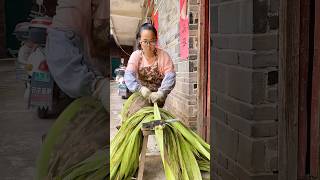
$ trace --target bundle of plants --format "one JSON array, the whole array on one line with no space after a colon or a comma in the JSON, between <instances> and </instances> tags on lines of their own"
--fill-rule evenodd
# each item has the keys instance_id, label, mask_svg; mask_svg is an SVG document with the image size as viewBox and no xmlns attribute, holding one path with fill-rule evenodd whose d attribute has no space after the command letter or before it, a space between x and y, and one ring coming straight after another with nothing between
<instances>
[{"instance_id":1,"label":"bundle of plants","mask_svg":"<svg viewBox=\"0 0 320 180\"><path fill-rule=\"evenodd\" d=\"M143 123L159 120L163 121L163 125L156 126L154 129L157 142L160 152L167 180L202 180L201 171L210 172L210 145L206 143L203 139L180 121L169 121L176 118L174 116L164 109L158 107L156 103L154 106L144 107L123 121L122 125L115 137L111 142L110 153L111 157L110 166L110 180L126 180L134 177L139 167L139 159L142 147L143 135L141 129ZM125 104L125 107L131 107ZM132 104L132 101L127 102Z\"/></svg>"}]
</instances>

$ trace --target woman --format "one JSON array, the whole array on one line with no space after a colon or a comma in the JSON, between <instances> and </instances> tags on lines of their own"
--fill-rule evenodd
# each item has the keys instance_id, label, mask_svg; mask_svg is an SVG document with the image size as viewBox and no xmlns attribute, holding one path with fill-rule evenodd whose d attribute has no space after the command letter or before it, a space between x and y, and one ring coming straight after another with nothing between
<instances>
[{"instance_id":1,"label":"woman","mask_svg":"<svg viewBox=\"0 0 320 180\"><path fill-rule=\"evenodd\" d=\"M51 73L55 81L62 90L69 96L77 100L70 104L56 120L45 139L38 161L37 168L37 179L41 180L46 179L53 179L62 175L71 167L89 157L97 151L104 149L109 143L108 135L109 131L108 125L109 121L109 99L110 95L109 88L108 76L105 69L109 67L105 61L107 58L106 50L108 42L108 34L106 31L108 28L108 0L58 0L56 11L51 28L48 31L48 36L46 48L47 52L47 62ZM108 174L107 169L104 173Z\"/></svg>"},{"instance_id":2,"label":"woman","mask_svg":"<svg viewBox=\"0 0 320 180\"><path fill-rule=\"evenodd\" d=\"M157 41L157 31L153 25L149 23L146 23L141 26L139 31L137 35L138 46L138 50L134 51L130 57L124 76L126 85L131 92L140 92L143 97L150 103L157 103L160 107L164 105L167 95L171 92L175 85L176 75L174 68L173 62L168 53L161 49L156 47Z\"/></svg>"}]
</instances>

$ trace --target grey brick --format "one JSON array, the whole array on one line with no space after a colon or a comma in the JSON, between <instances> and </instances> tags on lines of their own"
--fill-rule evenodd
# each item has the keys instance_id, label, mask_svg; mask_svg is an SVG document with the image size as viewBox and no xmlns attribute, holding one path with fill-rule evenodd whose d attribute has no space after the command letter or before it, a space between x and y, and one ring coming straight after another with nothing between
<instances>
[{"instance_id":1,"label":"grey brick","mask_svg":"<svg viewBox=\"0 0 320 180\"><path fill-rule=\"evenodd\" d=\"M277 135L278 133L278 123L273 121L269 122L261 123L258 123L253 125L252 133L252 137L273 137Z\"/></svg>"},{"instance_id":2,"label":"grey brick","mask_svg":"<svg viewBox=\"0 0 320 180\"><path fill-rule=\"evenodd\" d=\"M224 36L213 35L212 42L213 40L213 47L216 48L226 49L229 48L229 41L228 37Z\"/></svg>"},{"instance_id":3,"label":"grey brick","mask_svg":"<svg viewBox=\"0 0 320 180\"><path fill-rule=\"evenodd\" d=\"M213 166L215 166L216 167L214 173L215 174L220 178L223 180L237 180L238 178L232 174L232 172L228 170L228 165L227 165L229 161L227 157L224 155L220 153L219 154L219 158L218 160L213 162Z\"/></svg>"},{"instance_id":4,"label":"grey brick","mask_svg":"<svg viewBox=\"0 0 320 180\"><path fill-rule=\"evenodd\" d=\"M218 19L219 25L218 30L219 32L224 34L233 33L237 33L239 32L239 28L240 6L239 8L240 4L238 3L230 3L226 4L220 5L219 10L219 21Z\"/></svg>"},{"instance_id":5,"label":"grey brick","mask_svg":"<svg viewBox=\"0 0 320 180\"><path fill-rule=\"evenodd\" d=\"M252 75L252 98L251 100L252 104L261 104L265 101L266 97L267 78L265 73L263 72L253 72Z\"/></svg>"},{"instance_id":6,"label":"grey brick","mask_svg":"<svg viewBox=\"0 0 320 180\"><path fill-rule=\"evenodd\" d=\"M198 58L198 56L196 55L190 55L189 58L189 60L197 60Z\"/></svg>"},{"instance_id":7,"label":"grey brick","mask_svg":"<svg viewBox=\"0 0 320 180\"><path fill-rule=\"evenodd\" d=\"M231 67L226 71L228 72L227 77L227 87L228 95L237 99L243 101L250 103L252 98L252 72L247 70L235 68L231 68Z\"/></svg>"},{"instance_id":8,"label":"grey brick","mask_svg":"<svg viewBox=\"0 0 320 180\"><path fill-rule=\"evenodd\" d=\"M252 49L257 50L265 50L278 49L278 34L265 34L263 35L258 35L254 36L253 40Z\"/></svg>"},{"instance_id":9,"label":"grey brick","mask_svg":"<svg viewBox=\"0 0 320 180\"><path fill-rule=\"evenodd\" d=\"M259 172L265 172L265 159L266 153L265 142L263 141L255 141L253 144L252 164L252 169L254 173Z\"/></svg>"},{"instance_id":10,"label":"grey brick","mask_svg":"<svg viewBox=\"0 0 320 180\"><path fill-rule=\"evenodd\" d=\"M240 2L240 12L239 19L240 17L239 24L239 32L244 33L252 33L253 31L253 1L251 0L245 0Z\"/></svg>"},{"instance_id":11,"label":"grey brick","mask_svg":"<svg viewBox=\"0 0 320 180\"><path fill-rule=\"evenodd\" d=\"M211 152L210 155L211 159L213 162L217 162L218 158L218 154L219 152L215 149L211 148Z\"/></svg>"},{"instance_id":12,"label":"grey brick","mask_svg":"<svg viewBox=\"0 0 320 180\"><path fill-rule=\"evenodd\" d=\"M191 30L193 31L189 31L189 36L197 36L198 35L198 31L196 30ZM179 34L178 36L175 38L179 38Z\"/></svg>"},{"instance_id":13,"label":"grey brick","mask_svg":"<svg viewBox=\"0 0 320 180\"><path fill-rule=\"evenodd\" d=\"M252 50L253 39L252 35L246 35L232 36L224 34L225 35L213 35L213 47L223 49L244 50Z\"/></svg>"},{"instance_id":14,"label":"grey brick","mask_svg":"<svg viewBox=\"0 0 320 180\"><path fill-rule=\"evenodd\" d=\"M264 141L260 141L249 138L240 134L239 137L239 149L237 157L237 161L250 172L255 173L264 172L265 168L265 145Z\"/></svg>"},{"instance_id":15,"label":"grey brick","mask_svg":"<svg viewBox=\"0 0 320 180\"><path fill-rule=\"evenodd\" d=\"M211 108L211 117L217 118L218 119L222 122L225 122L226 124L226 113L218 106L214 104Z\"/></svg>"},{"instance_id":16,"label":"grey brick","mask_svg":"<svg viewBox=\"0 0 320 180\"><path fill-rule=\"evenodd\" d=\"M175 71L182 72L189 72L189 62L187 61L184 61L177 63L177 70Z\"/></svg>"},{"instance_id":17,"label":"grey brick","mask_svg":"<svg viewBox=\"0 0 320 180\"><path fill-rule=\"evenodd\" d=\"M215 163L214 161L213 166L214 166L213 169L214 169L213 173L210 174L214 174L213 176L215 177L214 180L224 180L222 176L224 172L222 171L224 171L222 167L221 167L219 163Z\"/></svg>"},{"instance_id":18,"label":"grey brick","mask_svg":"<svg viewBox=\"0 0 320 180\"><path fill-rule=\"evenodd\" d=\"M189 30L197 30L198 29L198 25L196 24L197 25L191 24L189 26Z\"/></svg>"},{"instance_id":19,"label":"grey brick","mask_svg":"<svg viewBox=\"0 0 320 180\"><path fill-rule=\"evenodd\" d=\"M238 53L236 51L224 50L215 49L215 51L213 53L214 59L218 62L225 63L223 64L236 65L238 64Z\"/></svg>"},{"instance_id":20,"label":"grey brick","mask_svg":"<svg viewBox=\"0 0 320 180\"><path fill-rule=\"evenodd\" d=\"M253 62L254 52L238 52L239 61L239 65L245 67L253 68Z\"/></svg>"},{"instance_id":21,"label":"grey brick","mask_svg":"<svg viewBox=\"0 0 320 180\"><path fill-rule=\"evenodd\" d=\"M193 48L194 47L193 38L191 37L189 37L189 48Z\"/></svg>"},{"instance_id":22,"label":"grey brick","mask_svg":"<svg viewBox=\"0 0 320 180\"><path fill-rule=\"evenodd\" d=\"M198 51L197 49L189 49L189 55L197 55Z\"/></svg>"},{"instance_id":23,"label":"grey brick","mask_svg":"<svg viewBox=\"0 0 320 180\"><path fill-rule=\"evenodd\" d=\"M229 160L228 164L229 170L231 173L235 175L238 179L239 180L250 180L251 176L251 174L247 171L243 168L245 167L240 166L240 164L234 161L230 160Z\"/></svg>"},{"instance_id":24,"label":"grey brick","mask_svg":"<svg viewBox=\"0 0 320 180\"><path fill-rule=\"evenodd\" d=\"M210 179L215 180L221 180L221 176L220 178L216 173L212 172L210 178Z\"/></svg>"},{"instance_id":25,"label":"grey brick","mask_svg":"<svg viewBox=\"0 0 320 180\"><path fill-rule=\"evenodd\" d=\"M267 32L268 18L268 1L266 0L254 0L253 3L253 16L254 32L257 33L263 33Z\"/></svg>"},{"instance_id":26,"label":"grey brick","mask_svg":"<svg viewBox=\"0 0 320 180\"><path fill-rule=\"evenodd\" d=\"M212 144L214 149L224 152L227 156L235 160L238 148L238 133L222 123L217 120L213 118L212 125L213 123L213 130L212 128L213 134L212 140L213 139Z\"/></svg>"},{"instance_id":27,"label":"grey brick","mask_svg":"<svg viewBox=\"0 0 320 180\"><path fill-rule=\"evenodd\" d=\"M189 4L192 5L198 5L197 0L189 0Z\"/></svg>"},{"instance_id":28,"label":"grey brick","mask_svg":"<svg viewBox=\"0 0 320 180\"><path fill-rule=\"evenodd\" d=\"M210 21L211 30L213 33L217 33L218 31L219 18L218 17L218 7L216 6L212 6L211 8L211 12L210 12L211 14L210 19L211 23Z\"/></svg>"},{"instance_id":29,"label":"grey brick","mask_svg":"<svg viewBox=\"0 0 320 180\"><path fill-rule=\"evenodd\" d=\"M199 6L197 5L190 5L189 7L189 11L194 12L198 12L199 10ZM189 4L190 4L190 3L189 2Z\"/></svg>"},{"instance_id":30,"label":"grey brick","mask_svg":"<svg viewBox=\"0 0 320 180\"><path fill-rule=\"evenodd\" d=\"M278 57L278 53L276 52L271 52L269 53L258 53L253 56L253 68L260 68L274 66L278 66L279 64Z\"/></svg>"},{"instance_id":31,"label":"grey brick","mask_svg":"<svg viewBox=\"0 0 320 180\"><path fill-rule=\"evenodd\" d=\"M239 132L240 132L245 135L250 136L251 136L252 132L252 122L249 121L238 116L234 115L233 116L230 112L228 115L227 113L227 122L230 127Z\"/></svg>"},{"instance_id":32,"label":"grey brick","mask_svg":"<svg viewBox=\"0 0 320 180\"><path fill-rule=\"evenodd\" d=\"M278 149L278 138L276 137L272 138L271 138L267 140L266 141L266 147L268 151L277 151Z\"/></svg>"},{"instance_id":33,"label":"grey brick","mask_svg":"<svg viewBox=\"0 0 320 180\"><path fill-rule=\"evenodd\" d=\"M241 66L253 68L254 69L259 68L263 68L272 66L277 67L279 63L278 58L278 53L273 51L269 52L239 52L239 62Z\"/></svg>"},{"instance_id":34,"label":"grey brick","mask_svg":"<svg viewBox=\"0 0 320 180\"><path fill-rule=\"evenodd\" d=\"M276 88L272 88L274 89L269 89L267 93L267 97L268 101L273 102L278 102L278 89Z\"/></svg>"},{"instance_id":35,"label":"grey brick","mask_svg":"<svg viewBox=\"0 0 320 180\"><path fill-rule=\"evenodd\" d=\"M212 73L213 77L212 78L214 83L212 84L212 88L222 93L226 91L226 78L227 72L226 67L217 63L213 63L215 62L211 63L214 64L213 67Z\"/></svg>"},{"instance_id":36,"label":"grey brick","mask_svg":"<svg viewBox=\"0 0 320 180\"><path fill-rule=\"evenodd\" d=\"M238 178L237 177L232 175L230 172L223 168L220 169L221 175L221 179L224 180L237 180Z\"/></svg>"},{"instance_id":37,"label":"grey brick","mask_svg":"<svg viewBox=\"0 0 320 180\"><path fill-rule=\"evenodd\" d=\"M189 72L196 72L198 68L198 61L189 61Z\"/></svg>"},{"instance_id":38,"label":"grey brick","mask_svg":"<svg viewBox=\"0 0 320 180\"><path fill-rule=\"evenodd\" d=\"M217 161L223 168L228 169L228 158L227 158L220 153L218 153L217 160Z\"/></svg>"},{"instance_id":39,"label":"grey brick","mask_svg":"<svg viewBox=\"0 0 320 180\"><path fill-rule=\"evenodd\" d=\"M238 101L220 94L218 95L217 96L217 105L218 105L227 111L234 114L246 119L251 120L252 120L253 116L253 111L254 109L252 105Z\"/></svg>"},{"instance_id":40,"label":"grey brick","mask_svg":"<svg viewBox=\"0 0 320 180\"><path fill-rule=\"evenodd\" d=\"M242 135L239 135L239 150L237 156L237 162L247 169L251 169L252 158L253 152L252 146L253 142L251 141L246 137Z\"/></svg>"},{"instance_id":41,"label":"grey brick","mask_svg":"<svg viewBox=\"0 0 320 180\"><path fill-rule=\"evenodd\" d=\"M240 35L242 36L234 37L230 37L229 43L229 47L230 49L247 50L252 50L253 45L252 36L250 35Z\"/></svg>"},{"instance_id":42,"label":"grey brick","mask_svg":"<svg viewBox=\"0 0 320 180\"><path fill-rule=\"evenodd\" d=\"M272 120L276 120L278 119L278 115L277 110L278 112L277 105L274 105L270 104L272 105L267 105L255 106L254 109L253 118L255 121Z\"/></svg>"},{"instance_id":43,"label":"grey brick","mask_svg":"<svg viewBox=\"0 0 320 180\"><path fill-rule=\"evenodd\" d=\"M273 171L277 171L278 169L278 157L274 157L270 159L269 164L269 168L268 166L269 170Z\"/></svg>"},{"instance_id":44,"label":"grey brick","mask_svg":"<svg viewBox=\"0 0 320 180\"><path fill-rule=\"evenodd\" d=\"M216 92L212 87L210 91L212 92L210 92L211 96L211 103L217 104L217 96Z\"/></svg>"},{"instance_id":45,"label":"grey brick","mask_svg":"<svg viewBox=\"0 0 320 180\"><path fill-rule=\"evenodd\" d=\"M275 103L279 101L278 98L278 89L276 88L274 89L269 89L267 93L267 100L272 103Z\"/></svg>"}]
</instances>

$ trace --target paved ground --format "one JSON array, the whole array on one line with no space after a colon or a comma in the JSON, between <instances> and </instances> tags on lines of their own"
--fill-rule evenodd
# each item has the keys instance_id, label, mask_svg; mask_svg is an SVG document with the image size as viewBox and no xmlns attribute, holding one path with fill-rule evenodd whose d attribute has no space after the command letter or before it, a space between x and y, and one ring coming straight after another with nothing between
<instances>
[{"instance_id":1,"label":"paved ground","mask_svg":"<svg viewBox=\"0 0 320 180\"><path fill-rule=\"evenodd\" d=\"M0 60L0 138L0 180L34 180L36 159L40 150L41 142L41 137L49 128L53 122L53 120L42 120L38 118L35 113L26 109L26 104L23 99L24 87L23 83L21 81L15 80L14 64Z\"/></svg>"}]
</instances>

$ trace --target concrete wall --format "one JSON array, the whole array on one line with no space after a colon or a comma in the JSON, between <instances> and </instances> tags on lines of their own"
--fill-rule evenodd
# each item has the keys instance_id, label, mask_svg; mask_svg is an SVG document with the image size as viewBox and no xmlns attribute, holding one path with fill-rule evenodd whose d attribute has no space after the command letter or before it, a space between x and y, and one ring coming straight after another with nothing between
<instances>
[{"instance_id":1,"label":"concrete wall","mask_svg":"<svg viewBox=\"0 0 320 180\"><path fill-rule=\"evenodd\" d=\"M5 2L4 0L0 0L0 58L6 57L6 45L5 41L6 37L5 30L6 29L5 22Z\"/></svg>"},{"instance_id":2,"label":"concrete wall","mask_svg":"<svg viewBox=\"0 0 320 180\"><path fill-rule=\"evenodd\" d=\"M168 0L161 3L163 3L159 9L159 45L169 53L174 62L177 75L177 79L176 86L167 99L166 104L166 108L171 110L170 111L185 122L185 124L196 130L197 124L197 109L196 105L197 81L197 71L198 51L197 47L198 25L198 9L199 7L196 0L189 0L188 9L189 14L191 13L193 18L190 19L189 36L190 34L189 43L189 59L180 59L179 34L179 19L180 17L179 0ZM155 9L158 8L157 4Z\"/></svg>"},{"instance_id":3,"label":"concrete wall","mask_svg":"<svg viewBox=\"0 0 320 180\"><path fill-rule=\"evenodd\" d=\"M211 104L212 110L211 114L212 148L214 152L212 155L213 167L212 171L214 180L272 180L277 179L278 163L278 149L277 145L278 137L278 120L277 111L278 99L277 95L278 85L278 20L279 0L213 0L210 7L211 19L211 33L212 45L211 49L212 75L213 75L211 88L212 100Z\"/></svg>"}]
</instances>

